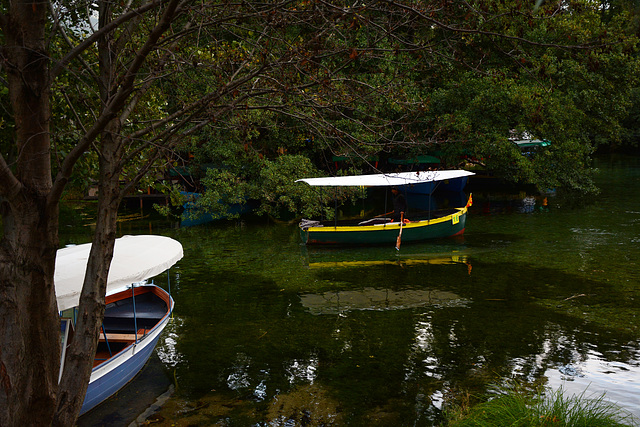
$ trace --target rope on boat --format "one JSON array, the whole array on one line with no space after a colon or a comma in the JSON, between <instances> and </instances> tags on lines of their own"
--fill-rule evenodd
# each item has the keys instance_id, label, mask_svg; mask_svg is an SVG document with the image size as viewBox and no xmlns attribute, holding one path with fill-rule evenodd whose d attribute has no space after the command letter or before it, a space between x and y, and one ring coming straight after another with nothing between
<instances>
[{"instance_id":1,"label":"rope on boat","mask_svg":"<svg viewBox=\"0 0 640 427\"><path fill-rule=\"evenodd\" d=\"M314 220L302 219L299 225L300 227L301 228L306 230L307 229L311 227L320 227L322 226L320 222L321 221Z\"/></svg>"}]
</instances>

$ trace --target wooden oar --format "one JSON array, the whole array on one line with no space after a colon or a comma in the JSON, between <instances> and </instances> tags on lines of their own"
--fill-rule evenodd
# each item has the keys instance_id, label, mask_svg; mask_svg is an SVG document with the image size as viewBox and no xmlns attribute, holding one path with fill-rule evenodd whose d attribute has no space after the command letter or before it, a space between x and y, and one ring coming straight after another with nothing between
<instances>
[{"instance_id":1,"label":"wooden oar","mask_svg":"<svg viewBox=\"0 0 640 427\"><path fill-rule=\"evenodd\" d=\"M399 251L401 243L401 238L403 226L404 221L403 220L403 213L405 212L401 212L401 219L399 235L398 235L395 248Z\"/></svg>"}]
</instances>

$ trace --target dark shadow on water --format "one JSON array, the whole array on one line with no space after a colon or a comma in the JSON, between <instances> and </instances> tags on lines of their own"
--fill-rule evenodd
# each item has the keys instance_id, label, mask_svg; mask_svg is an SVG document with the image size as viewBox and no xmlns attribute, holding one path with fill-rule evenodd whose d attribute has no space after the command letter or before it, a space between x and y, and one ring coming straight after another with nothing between
<instances>
[{"instance_id":1,"label":"dark shadow on water","mask_svg":"<svg viewBox=\"0 0 640 427\"><path fill-rule=\"evenodd\" d=\"M168 426L178 421L194 425L276 425L313 420L335 425L435 425L441 418L441 405L484 394L490 386L511 379L544 382L548 372L584 367L587 380L596 383L607 375L628 405L637 403L637 381L626 385L610 372L588 372L587 360L636 367L640 360L637 320L640 304L637 287L638 209L629 207L640 185L640 169L634 167L618 177L614 170L601 176L608 179L601 198L577 211L564 208L558 199L549 200L549 211L519 212L522 203L494 203L483 213L480 195L473 194L479 210L472 211L464 237L425 243L383 248L308 248L301 245L297 226L237 223L163 231L182 242L186 253L172 277L172 292L176 301L174 333L176 358L171 361L177 391L162 414ZM102 414L80 425L127 425L128 399ZM156 232L155 225L123 223L121 232ZM193 408L186 416L182 409ZM161 386L156 396L167 389Z\"/></svg>"},{"instance_id":2,"label":"dark shadow on water","mask_svg":"<svg viewBox=\"0 0 640 427\"><path fill-rule=\"evenodd\" d=\"M180 397L187 401L217 394L211 390L233 391L242 402L256 408L254 422L264 421L258 412L297 393L308 382L320 388L327 401L338 402L342 418L354 426L376 417L401 424L416 421L416 409L427 426L440 419L441 412L431 403L443 394L469 391L480 393L490 384L511 377L540 380L548 368L573 362L597 349L604 355L635 337L572 315L566 308L617 303L625 297L608 283L526 264L485 262L473 256L458 258L449 255L445 263L434 256L408 258L398 263L377 259L309 267L309 280L288 288L286 275L279 281L235 270L219 271L207 276L208 287L181 283L192 291L177 296L177 315L184 313L177 349L189 363L178 365L176 371L181 388ZM336 297L345 298L337 309Z\"/></svg>"},{"instance_id":3,"label":"dark shadow on water","mask_svg":"<svg viewBox=\"0 0 640 427\"><path fill-rule=\"evenodd\" d=\"M166 369L154 353L147 363L136 377L112 397L79 418L77 423L78 427L113 426L128 426L141 414L155 402L158 397L167 391L172 384L167 374Z\"/></svg>"}]
</instances>

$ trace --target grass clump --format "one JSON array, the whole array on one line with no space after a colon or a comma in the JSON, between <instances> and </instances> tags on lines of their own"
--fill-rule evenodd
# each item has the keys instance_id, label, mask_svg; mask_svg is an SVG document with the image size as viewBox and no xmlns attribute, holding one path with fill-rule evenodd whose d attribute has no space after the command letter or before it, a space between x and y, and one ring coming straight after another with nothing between
<instances>
[{"instance_id":1,"label":"grass clump","mask_svg":"<svg viewBox=\"0 0 640 427\"><path fill-rule=\"evenodd\" d=\"M568 427L589 426L607 427L638 426L637 420L629 413L614 403L605 400L603 395L592 397L586 397L585 392L569 397L565 396L562 389L552 392L540 387L534 390L524 388L520 386L511 386L506 389L498 390L498 395L487 401L468 408L459 407L447 413L448 427L480 427L509 426L516 427L539 426L564 426Z\"/></svg>"}]
</instances>

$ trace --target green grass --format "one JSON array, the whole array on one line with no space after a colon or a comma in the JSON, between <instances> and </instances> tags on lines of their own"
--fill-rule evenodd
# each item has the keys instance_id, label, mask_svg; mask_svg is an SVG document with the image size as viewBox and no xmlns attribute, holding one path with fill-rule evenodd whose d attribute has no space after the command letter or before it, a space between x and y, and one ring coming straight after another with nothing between
<instances>
[{"instance_id":1,"label":"green grass","mask_svg":"<svg viewBox=\"0 0 640 427\"><path fill-rule=\"evenodd\" d=\"M539 389L532 391L519 386L514 386L505 390L501 390L498 395L487 401L469 408L459 407L447 412L448 427L462 427L473 426L478 427L511 426L515 427L536 426L565 426L569 427L588 426L608 427L619 426L639 426L637 420L629 413L615 404L605 400L603 395L592 397L585 396L585 392L569 397L565 396L562 389L552 392Z\"/></svg>"}]
</instances>

